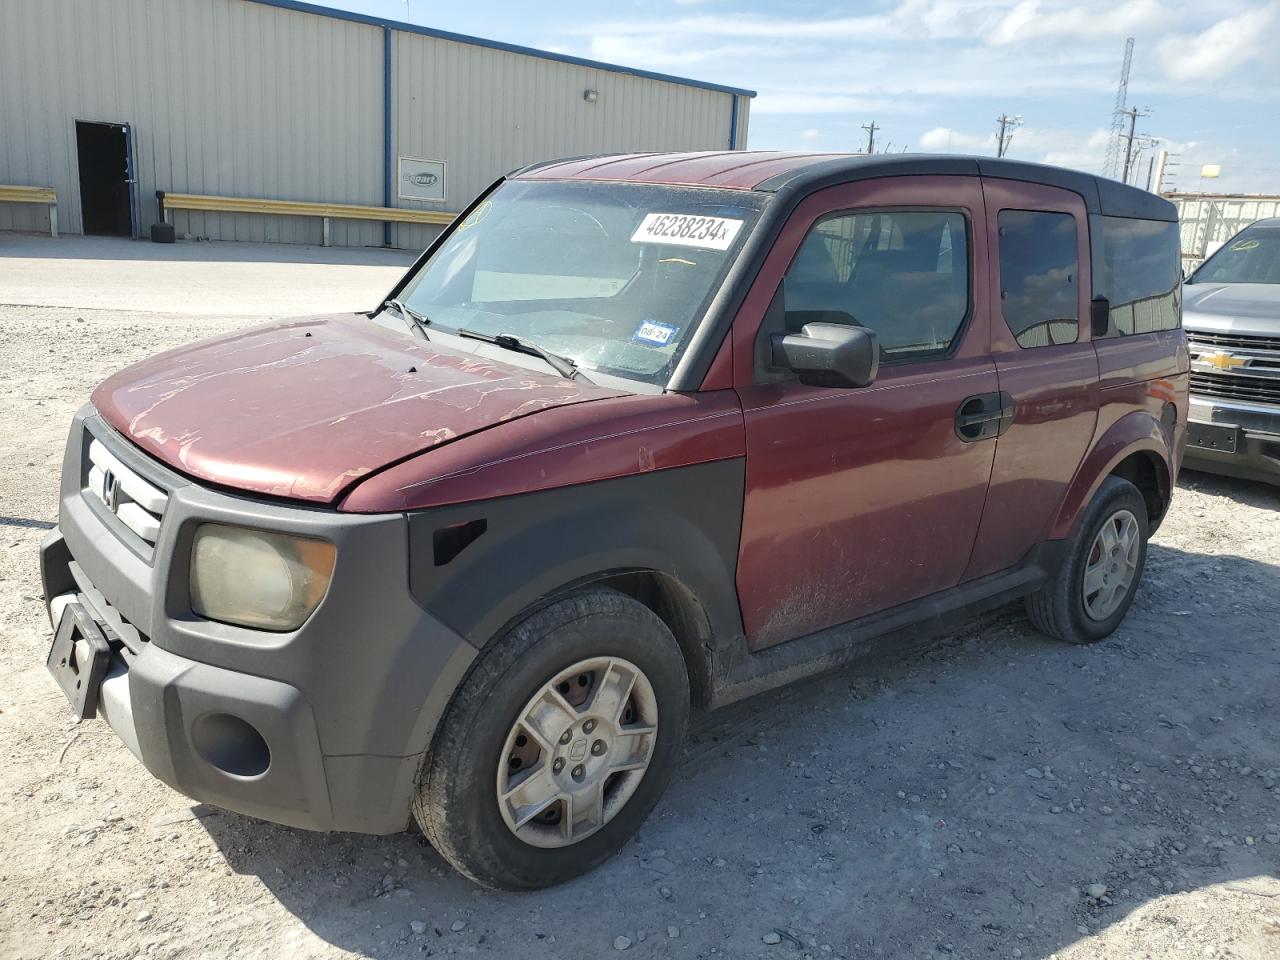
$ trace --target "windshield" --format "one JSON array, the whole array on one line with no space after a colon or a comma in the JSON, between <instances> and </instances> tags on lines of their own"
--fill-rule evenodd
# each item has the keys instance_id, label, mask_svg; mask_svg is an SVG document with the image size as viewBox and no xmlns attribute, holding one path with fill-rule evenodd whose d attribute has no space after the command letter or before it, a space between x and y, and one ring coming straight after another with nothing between
<instances>
[{"instance_id":1,"label":"windshield","mask_svg":"<svg viewBox=\"0 0 1280 960\"><path fill-rule=\"evenodd\" d=\"M1280 227L1253 228L1243 231L1208 258L1194 274L1189 283L1280 283Z\"/></svg>"},{"instance_id":2,"label":"windshield","mask_svg":"<svg viewBox=\"0 0 1280 960\"><path fill-rule=\"evenodd\" d=\"M414 311L429 318L432 335L438 330L514 337L568 358L581 369L664 386L766 200L746 191L581 181L515 181L505 183L471 212L398 295Z\"/></svg>"}]
</instances>

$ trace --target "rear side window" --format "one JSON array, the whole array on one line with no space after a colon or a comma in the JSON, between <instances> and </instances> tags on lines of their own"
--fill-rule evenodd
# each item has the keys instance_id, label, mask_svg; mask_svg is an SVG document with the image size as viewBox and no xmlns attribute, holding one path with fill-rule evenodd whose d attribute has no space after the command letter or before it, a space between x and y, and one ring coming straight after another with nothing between
<instances>
[{"instance_id":1,"label":"rear side window","mask_svg":"<svg viewBox=\"0 0 1280 960\"><path fill-rule=\"evenodd\" d=\"M1004 319L1020 346L1026 348L1072 343L1078 339L1078 254L1076 221L1072 215L1064 213L1011 210L1001 210L998 216L1001 309Z\"/></svg>"},{"instance_id":2,"label":"rear side window","mask_svg":"<svg viewBox=\"0 0 1280 960\"><path fill-rule=\"evenodd\" d=\"M785 278L787 330L797 332L808 322L857 324L874 330L886 361L924 358L946 354L959 335L969 308L969 249L965 216L956 212L911 210L905 211L861 212L830 217L817 223L806 237Z\"/></svg>"},{"instance_id":3,"label":"rear side window","mask_svg":"<svg viewBox=\"0 0 1280 960\"><path fill-rule=\"evenodd\" d=\"M1181 267L1178 223L1104 216L1092 216L1091 227L1101 237L1101 258L1095 253L1095 292L1111 301L1107 337L1123 336L1175 329L1180 325L1180 285Z\"/></svg>"}]
</instances>

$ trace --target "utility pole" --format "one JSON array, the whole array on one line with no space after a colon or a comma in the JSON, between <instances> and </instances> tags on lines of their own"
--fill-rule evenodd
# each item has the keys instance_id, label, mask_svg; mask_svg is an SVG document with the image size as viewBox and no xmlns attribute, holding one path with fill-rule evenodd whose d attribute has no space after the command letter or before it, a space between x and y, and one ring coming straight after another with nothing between
<instances>
[{"instance_id":1,"label":"utility pole","mask_svg":"<svg viewBox=\"0 0 1280 960\"><path fill-rule=\"evenodd\" d=\"M875 135L876 131L880 129L873 120L869 125L862 125L862 128L868 132L868 141L866 153L869 155L874 153Z\"/></svg>"},{"instance_id":2,"label":"utility pole","mask_svg":"<svg viewBox=\"0 0 1280 960\"><path fill-rule=\"evenodd\" d=\"M997 120L999 127L998 134L997 157L1001 158L1005 156L1012 138L1014 129L1022 125L1023 119L1021 115L1012 116L1002 113Z\"/></svg>"},{"instance_id":3,"label":"utility pole","mask_svg":"<svg viewBox=\"0 0 1280 960\"><path fill-rule=\"evenodd\" d=\"M1133 150L1135 137L1136 122L1138 118L1150 115L1149 108L1135 108L1119 111L1123 116L1128 117L1129 127L1127 135L1122 135L1125 144L1122 174L1120 178L1122 183L1128 183L1133 157Z\"/></svg>"}]
</instances>

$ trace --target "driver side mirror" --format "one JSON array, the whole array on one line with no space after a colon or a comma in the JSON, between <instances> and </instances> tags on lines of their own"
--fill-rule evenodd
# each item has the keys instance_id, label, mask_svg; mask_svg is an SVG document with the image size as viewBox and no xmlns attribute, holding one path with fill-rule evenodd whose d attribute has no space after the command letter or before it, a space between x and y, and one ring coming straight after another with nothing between
<instances>
[{"instance_id":1,"label":"driver side mirror","mask_svg":"<svg viewBox=\"0 0 1280 960\"><path fill-rule=\"evenodd\" d=\"M839 387L865 387L875 381L878 369L880 351L874 332L866 327L822 322L806 323L798 334L776 334L771 337L773 365L794 371L802 383L814 386Z\"/></svg>"}]
</instances>

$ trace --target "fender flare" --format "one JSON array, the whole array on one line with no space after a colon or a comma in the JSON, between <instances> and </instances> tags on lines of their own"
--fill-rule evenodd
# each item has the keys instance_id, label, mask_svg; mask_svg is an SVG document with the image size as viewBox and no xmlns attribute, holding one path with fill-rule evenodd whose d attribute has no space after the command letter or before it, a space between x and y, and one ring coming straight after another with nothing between
<instances>
[{"instance_id":1,"label":"fender flare","mask_svg":"<svg viewBox=\"0 0 1280 960\"><path fill-rule=\"evenodd\" d=\"M1093 445L1078 469L1064 497L1050 534L1050 539L1063 539L1072 535L1085 510L1105 478L1111 474L1119 464L1134 453L1146 452L1152 455L1164 471L1166 483L1171 482L1173 457L1168 434L1160 419L1145 411L1132 411L1113 423Z\"/></svg>"},{"instance_id":2,"label":"fender flare","mask_svg":"<svg viewBox=\"0 0 1280 960\"><path fill-rule=\"evenodd\" d=\"M701 606L712 636L737 636L742 630L735 581L741 525L744 464L740 458L410 514L410 587L419 604L478 649L483 649L503 628L527 610L569 589L621 573L657 573L674 581ZM433 563L433 538L437 530L483 518L486 532L445 564Z\"/></svg>"}]
</instances>

